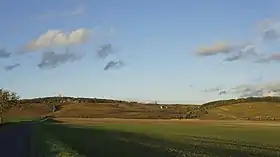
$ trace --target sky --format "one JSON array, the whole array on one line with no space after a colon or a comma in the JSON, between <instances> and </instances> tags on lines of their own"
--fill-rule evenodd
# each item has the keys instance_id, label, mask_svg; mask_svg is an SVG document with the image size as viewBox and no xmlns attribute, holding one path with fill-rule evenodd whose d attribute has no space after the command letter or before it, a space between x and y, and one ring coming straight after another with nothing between
<instances>
[{"instance_id":1,"label":"sky","mask_svg":"<svg viewBox=\"0 0 280 157\"><path fill-rule=\"evenodd\" d=\"M226 1L222 0L202 1L193 0L163 1L156 0L152 1L144 0L140 1L114 0L50 0L46 1L40 0L2 0L0 7L1 12L0 17L1 22L0 31L1 35L0 42L0 87L16 92L23 98L54 96L60 93L66 96L107 98L137 101L156 101L160 103L174 103L199 104L215 100L254 96L280 96L280 73L277 67L280 62L280 14L279 9L280 1L276 0L259 1L239 0Z\"/></svg>"}]
</instances>

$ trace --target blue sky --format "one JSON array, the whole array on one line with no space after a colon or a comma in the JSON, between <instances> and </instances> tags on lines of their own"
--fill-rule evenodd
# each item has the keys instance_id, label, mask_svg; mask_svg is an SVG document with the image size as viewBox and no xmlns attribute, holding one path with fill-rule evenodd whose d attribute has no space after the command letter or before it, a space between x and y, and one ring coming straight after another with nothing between
<instances>
[{"instance_id":1,"label":"blue sky","mask_svg":"<svg viewBox=\"0 0 280 157\"><path fill-rule=\"evenodd\" d=\"M11 57L0 58L0 66L3 67L19 63L21 65L9 71L0 68L0 87L17 92L24 98L40 97L55 95L60 92L68 96L95 97L144 101L148 100L166 103L201 103L213 100L237 97L236 92L230 92L226 90L243 85L254 84L254 91L258 87L277 82L280 75L277 69L277 62L253 63L253 59L260 59L260 55L267 57L280 51L278 36L272 41L260 41L262 35L258 24L269 18L278 21L268 23L278 25L279 15L279 1L275 0L261 1L225 1L221 0L203 1L192 0L184 1L162 1L156 0L152 1L144 0L140 1L114 0L91 1L65 0L56 1L28 0L23 1L13 0L2 0L0 7L1 30L0 47L8 53L12 53ZM90 30L89 38L84 42L74 45L70 43L37 49L33 51L27 51L23 54L18 53L25 46L50 30L59 30L68 33L78 29ZM66 46L73 52L83 54L83 58L73 62L67 62L51 69L41 69L36 66L41 62L44 51L63 52ZM253 57L242 58L226 63L225 58L239 52L245 46L236 46L227 53L220 50L211 55L198 55L198 51L201 47L215 47L215 43L226 42L224 46L228 49L232 45L251 45L255 47ZM107 43L111 44L114 52L104 59L97 57L98 47ZM125 64L120 68L114 68L104 71L104 67L109 61L120 60ZM221 91L228 93L219 95ZM204 48L204 54L209 52ZM219 87L219 90L210 90ZM274 92L278 92L275 88Z\"/></svg>"}]
</instances>

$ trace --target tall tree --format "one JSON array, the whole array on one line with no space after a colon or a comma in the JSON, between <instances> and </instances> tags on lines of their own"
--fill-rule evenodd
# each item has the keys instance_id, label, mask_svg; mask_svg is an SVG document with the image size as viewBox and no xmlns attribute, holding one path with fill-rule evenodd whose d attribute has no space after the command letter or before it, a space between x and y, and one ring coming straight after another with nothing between
<instances>
[{"instance_id":1,"label":"tall tree","mask_svg":"<svg viewBox=\"0 0 280 157\"><path fill-rule=\"evenodd\" d=\"M1 89L0 90L0 123L1 125L4 121L4 112L8 111L10 108L16 105L17 105L17 101L19 98L19 96L15 93L7 90Z\"/></svg>"}]
</instances>

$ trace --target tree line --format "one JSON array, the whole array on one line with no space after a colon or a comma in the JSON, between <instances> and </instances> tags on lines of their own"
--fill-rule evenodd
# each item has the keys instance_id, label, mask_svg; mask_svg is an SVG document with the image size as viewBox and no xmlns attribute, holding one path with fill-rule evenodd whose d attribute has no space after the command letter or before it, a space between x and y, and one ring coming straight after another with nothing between
<instances>
[{"instance_id":1,"label":"tree line","mask_svg":"<svg viewBox=\"0 0 280 157\"><path fill-rule=\"evenodd\" d=\"M69 102L86 103L137 103L135 102L130 102L119 100L106 99L92 98L88 98L76 97L78 98L72 97L62 97L56 96L58 97L46 97L40 98L26 99L22 99L18 101L22 104L39 103L47 103L60 100L58 101Z\"/></svg>"}]
</instances>

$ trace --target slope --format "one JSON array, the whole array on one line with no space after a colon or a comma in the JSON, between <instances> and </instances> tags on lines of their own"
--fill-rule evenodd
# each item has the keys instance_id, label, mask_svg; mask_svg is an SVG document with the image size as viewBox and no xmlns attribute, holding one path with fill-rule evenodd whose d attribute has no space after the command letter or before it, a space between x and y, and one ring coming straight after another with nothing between
<instances>
[{"instance_id":1,"label":"slope","mask_svg":"<svg viewBox=\"0 0 280 157\"><path fill-rule=\"evenodd\" d=\"M4 116L8 119L15 119L19 118L22 119L39 118L40 116L53 115L57 117L72 117L95 118L140 118L151 119L158 118L162 119L179 118L185 118L185 113L192 110L198 106L196 105L184 105L176 104L172 105L154 104L153 103L147 104L135 102L131 102L116 100L105 99L87 98L60 97L59 97L47 97L43 98L27 99L20 100L18 106L12 107ZM58 106L56 111L52 113L53 105Z\"/></svg>"},{"instance_id":2,"label":"slope","mask_svg":"<svg viewBox=\"0 0 280 157\"><path fill-rule=\"evenodd\" d=\"M69 117L92 118L125 118L129 119L130 118L135 119L133 118L146 119L155 119L159 118L161 119L180 118L185 118L185 114L187 110L191 110L197 106L183 105L166 105L162 106L153 104L149 104L133 103L132 104L126 103L70 103L62 106L61 105L61 109L54 114L57 117Z\"/></svg>"},{"instance_id":3,"label":"slope","mask_svg":"<svg viewBox=\"0 0 280 157\"><path fill-rule=\"evenodd\" d=\"M280 103L276 102L247 102L249 103L244 103L230 104L219 106L213 107L206 109L208 113L200 117L200 119L211 119L230 120L271 120L280 121Z\"/></svg>"}]
</instances>

